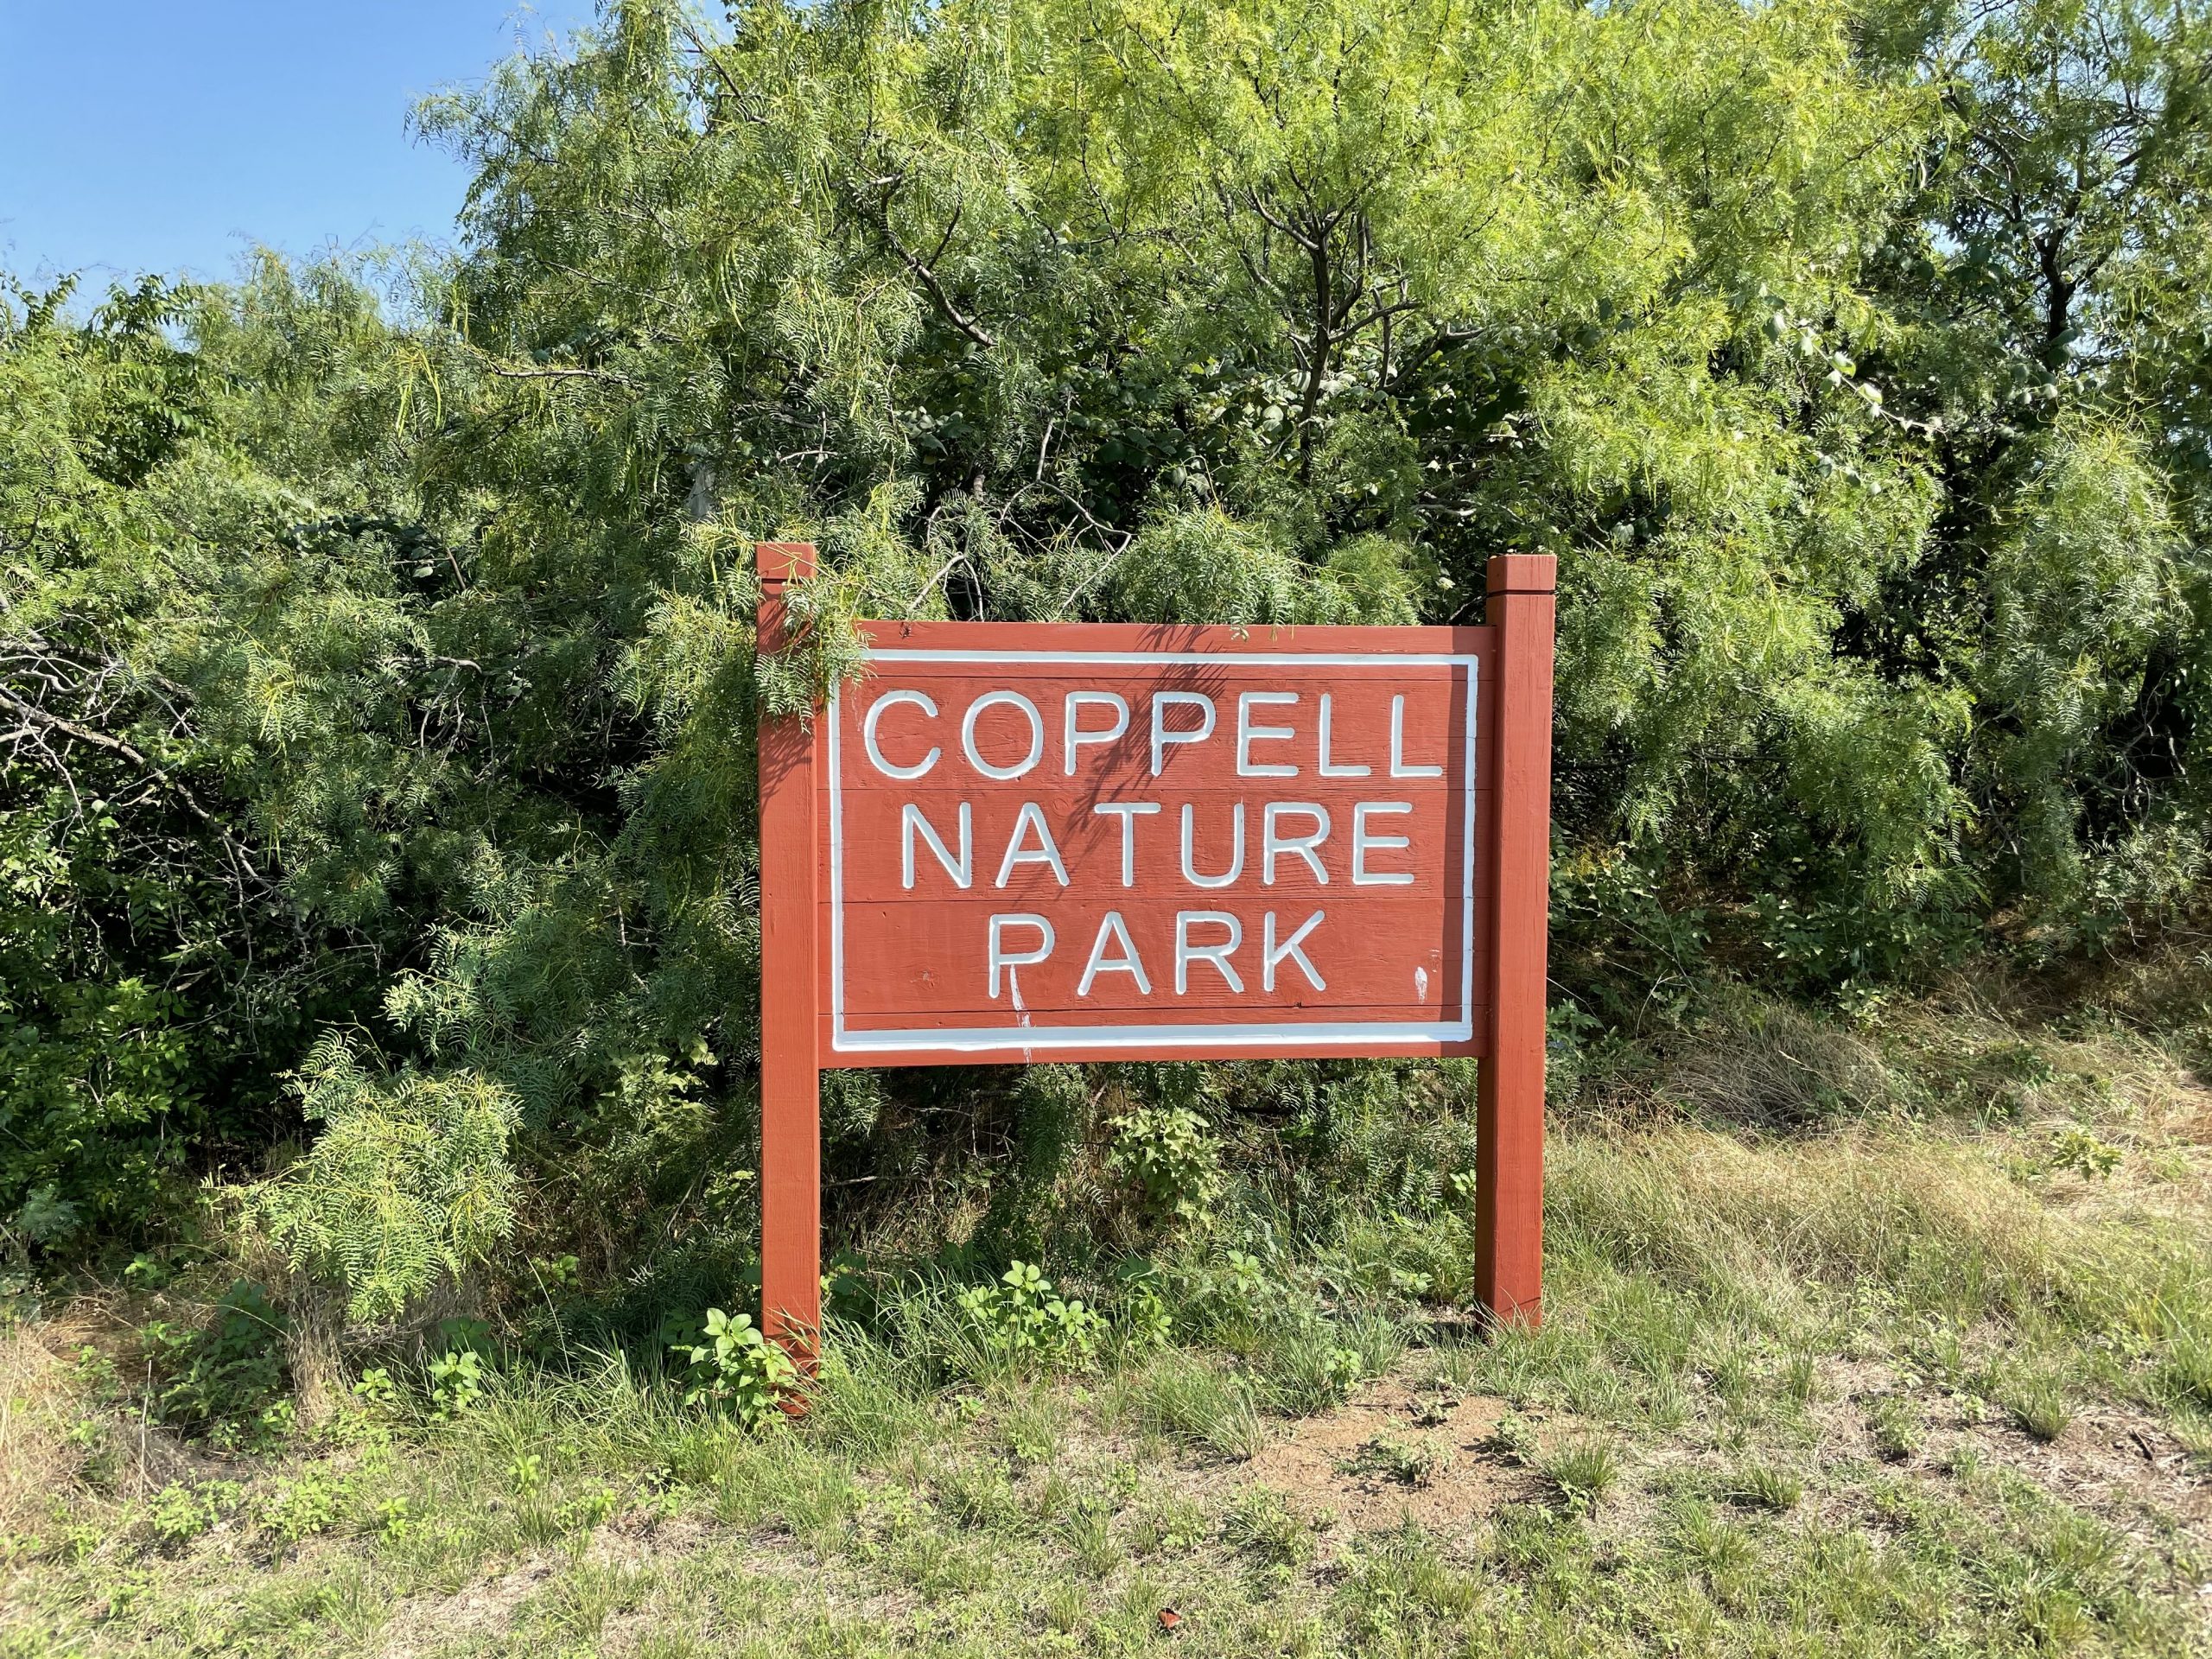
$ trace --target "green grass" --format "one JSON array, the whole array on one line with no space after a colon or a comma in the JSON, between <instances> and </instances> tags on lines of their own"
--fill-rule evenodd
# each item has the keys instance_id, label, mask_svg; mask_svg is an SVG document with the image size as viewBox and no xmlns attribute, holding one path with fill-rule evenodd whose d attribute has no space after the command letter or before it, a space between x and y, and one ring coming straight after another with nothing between
<instances>
[{"instance_id":1,"label":"green grass","mask_svg":"<svg viewBox=\"0 0 2212 1659\"><path fill-rule=\"evenodd\" d=\"M990 1349L935 1280L892 1287L868 1326L836 1325L810 1417L756 1431L683 1403L652 1355L572 1349L557 1362L496 1357L474 1401L439 1417L415 1368L262 1452L225 1454L145 1428L122 1345L67 1309L0 1336L0 1655L771 1655L1125 1653L1165 1640L1203 1656L1761 1652L2210 1654L2201 1585L2212 1579L2212 1538L2190 1506L2212 1473L2212 1266L2204 1246L2212 1160L2161 1110L2152 1061L2117 1040L2044 1037L2053 1058L2029 1066L1986 1033L1941 1044L1905 1020L1883 1049L1897 1078L1895 1109L1865 1110L1877 1074L1866 1041L1820 1073L1852 1115L1780 1135L1789 1065L1763 1070L1752 1132L1713 1120L1725 1065L1696 1072L1694 1110L1567 1117L1553 1146L1547 1325L1488 1338L1433 1314L1470 1270L1465 1220L1450 1202L1370 1198L1326 1210L1301 1233L1253 1196L1159 1260L1172 1341L1112 1332L1090 1363L1027 1363ZM1418 1408L1388 1422L1354 1410L1313 1491L1257 1484L1249 1461L1281 1439L1324 1430L1351 1387L1387 1372ZM2130 1154L2104 1172L2044 1167L2050 1127L2031 1110L1965 1109L2018 1075L2081 1083L2056 1102ZM1366 1154L1380 1168L1393 1156L1386 1122ZM1801 1058L1818 1034L1793 1025L1783 1034ZM74 1361L88 1334L118 1357Z\"/></svg>"}]
</instances>

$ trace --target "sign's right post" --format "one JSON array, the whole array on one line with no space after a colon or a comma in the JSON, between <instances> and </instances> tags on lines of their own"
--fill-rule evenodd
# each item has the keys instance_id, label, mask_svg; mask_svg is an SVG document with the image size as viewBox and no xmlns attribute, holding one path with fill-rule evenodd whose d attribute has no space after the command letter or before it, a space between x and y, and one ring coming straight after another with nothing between
<instances>
[{"instance_id":1,"label":"sign's right post","mask_svg":"<svg viewBox=\"0 0 2212 1659\"><path fill-rule=\"evenodd\" d=\"M1488 1056L1479 1063L1476 1289L1481 1303L1499 1323L1534 1326L1541 1322L1551 747L1553 712L1556 561L1552 556L1509 555L1488 563L1486 620L1497 628L1497 672L1487 692L1497 699L1490 799L1496 804L1495 833L1485 839L1492 906L1489 921L1492 1027Z\"/></svg>"}]
</instances>

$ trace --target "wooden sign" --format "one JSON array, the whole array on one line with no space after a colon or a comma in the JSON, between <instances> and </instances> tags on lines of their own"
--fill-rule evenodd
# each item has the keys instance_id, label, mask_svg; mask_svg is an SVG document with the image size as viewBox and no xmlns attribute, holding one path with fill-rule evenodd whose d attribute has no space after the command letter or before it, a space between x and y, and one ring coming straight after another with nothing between
<instances>
[{"instance_id":1,"label":"wooden sign","mask_svg":"<svg viewBox=\"0 0 2212 1659\"><path fill-rule=\"evenodd\" d=\"M837 689L813 721L766 720L760 733L763 986L764 1326L806 1359L819 1319L818 1071L824 1066L1393 1055L1479 1055L1477 1291L1494 1314L1533 1322L1540 1316L1541 1136L1554 560L1521 556L1491 561L1488 622L1480 626L1258 628L925 622L866 624L869 673ZM762 543L761 650L785 643L784 584L812 574L810 545Z\"/></svg>"}]
</instances>

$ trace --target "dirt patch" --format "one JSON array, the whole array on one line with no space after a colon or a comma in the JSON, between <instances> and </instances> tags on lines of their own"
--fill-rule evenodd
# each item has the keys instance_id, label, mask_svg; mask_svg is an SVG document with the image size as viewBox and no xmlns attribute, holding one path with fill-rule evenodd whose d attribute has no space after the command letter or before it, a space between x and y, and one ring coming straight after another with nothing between
<instances>
[{"instance_id":1,"label":"dirt patch","mask_svg":"<svg viewBox=\"0 0 2212 1659\"><path fill-rule=\"evenodd\" d=\"M1266 1446L1246 1467L1247 1480L1280 1495L1295 1511L1327 1529L1360 1533L1394 1527L1408 1516L1424 1529L1447 1535L1463 1531L1504 1503L1532 1495L1535 1478L1483 1449L1505 1410L1503 1401L1414 1389L1395 1376L1370 1383L1340 1409L1302 1421L1287 1437Z\"/></svg>"},{"instance_id":2,"label":"dirt patch","mask_svg":"<svg viewBox=\"0 0 2212 1659\"><path fill-rule=\"evenodd\" d=\"M504 1634L511 1628L516 1608L548 1580L566 1560L549 1555L530 1558L496 1577L467 1586L450 1596L418 1596L404 1599L392 1610L378 1650L383 1659L412 1659L417 1655L456 1646L463 1638Z\"/></svg>"}]
</instances>

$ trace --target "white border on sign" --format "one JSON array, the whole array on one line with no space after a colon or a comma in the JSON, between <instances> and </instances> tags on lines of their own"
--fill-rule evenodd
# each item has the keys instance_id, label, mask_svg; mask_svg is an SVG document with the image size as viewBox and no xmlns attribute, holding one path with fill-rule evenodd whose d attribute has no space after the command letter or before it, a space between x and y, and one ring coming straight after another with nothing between
<instances>
[{"instance_id":1,"label":"white border on sign","mask_svg":"<svg viewBox=\"0 0 2212 1659\"><path fill-rule=\"evenodd\" d=\"M1466 670L1460 1018L1455 1022L1396 1021L1054 1027L1012 1026L976 1028L899 1027L849 1032L845 1026L840 687L833 687L827 707L830 903L830 1004L833 1052L849 1053L928 1052L982 1054L1046 1047L1110 1052L1125 1049L1230 1046L1266 1050L1400 1041L1465 1042L1474 1036L1473 1011L1477 700L1480 658L1475 654L1369 652L1243 653L1051 652L887 649L868 651L870 662L995 664L1027 666L1236 664L1266 667L1319 666L1374 667L1451 666Z\"/></svg>"}]
</instances>

